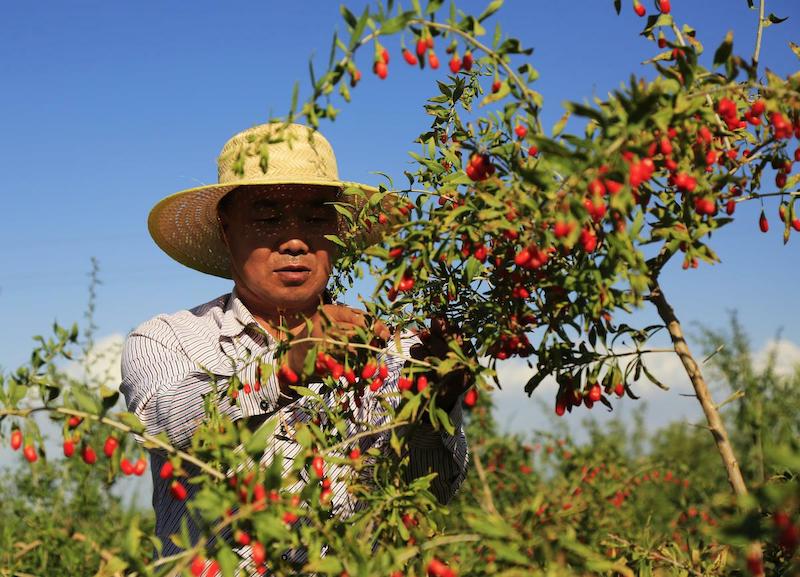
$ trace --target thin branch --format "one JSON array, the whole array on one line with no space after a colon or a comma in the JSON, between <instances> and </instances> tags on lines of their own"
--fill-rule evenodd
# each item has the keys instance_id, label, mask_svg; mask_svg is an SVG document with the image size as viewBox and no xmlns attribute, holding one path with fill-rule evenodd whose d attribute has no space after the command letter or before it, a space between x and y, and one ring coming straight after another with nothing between
<instances>
[{"instance_id":1,"label":"thin branch","mask_svg":"<svg viewBox=\"0 0 800 577\"><path fill-rule=\"evenodd\" d=\"M343 441L326 448L321 451L321 453L326 454L331 453L339 449L351 444L359 439L395 429L410 423L407 421L394 421L392 424L355 434Z\"/></svg>"},{"instance_id":2,"label":"thin branch","mask_svg":"<svg viewBox=\"0 0 800 577\"><path fill-rule=\"evenodd\" d=\"M686 45L685 38L684 40L683 36L675 22L674 21L671 23L671 27L674 33L675 34L679 44L683 47L687 46Z\"/></svg>"},{"instance_id":3,"label":"thin branch","mask_svg":"<svg viewBox=\"0 0 800 577\"><path fill-rule=\"evenodd\" d=\"M106 417L100 417L91 413L65 407L51 407L41 406L24 409L0 409L0 416L7 415L26 417L33 413L42 411L53 412L94 420L124 432L138 435L147 441L172 454L179 456L182 460L192 463L216 479L221 481L226 479L224 474L210 466L206 463L190 454L178 449L156 437L143 432L137 432L127 425Z\"/></svg>"},{"instance_id":4,"label":"thin branch","mask_svg":"<svg viewBox=\"0 0 800 577\"><path fill-rule=\"evenodd\" d=\"M488 485L486 474L479 456L477 452L473 451L472 459L477 473L482 485L484 497L484 507L490 513L500 516L498 511L494 503L491 491Z\"/></svg>"},{"instance_id":5,"label":"thin branch","mask_svg":"<svg viewBox=\"0 0 800 577\"><path fill-rule=\"evenodd\" d=\"M735 392L722 402L714 406L717 410L734 401L747 396L743 390L738 390Z\"/></svg>"},{"instance_id":6,"label":"thin branch","mask_svg":"<svg viewBox=\"0 0 800 577\"><path fill-rule=\"evenodd\" d=\"M633 548L638 552L646 554L651 560L657 561L661 561L688 572L699 577L703 577L705 574L698 571L687 565L685 565L672 558L663 555L657 552L648 550L638 545L616 535L608 533L608 537L625 546Z\"/></svg>"},{"instance_id":7,"label":"thin branch","mask_svg":"<svg viewBox=\"0 0 800 577\"><path fill-rule=\"evenodd\" d=\"M707 362L717 354L723 350L725 345L721 343L715 350L702 360L701 364L705 365Z\"/></svg>"},{"instance_id":8,"label":"thin branch","mask_svg":"<svg viewBox=\"0 0 800 577\"><path fill-rule=\"evenodd\" d=\"M757 33L756 41L752 60L753 68L756 69L758 64L762 40L765 5L765 0L760 0Z\"/></svg>"},{"instance_id":9,"label":"thin branch","mask_svg":"<svg viewBox=\"0 0 800 577\"><path fill-rule=\"evenodd\" d=\"M763 193L752 193L752 194L734 199L736 203L741 202L748 200L758 199L777 196L800 197L800 191L779 191L781 192Z\"/></svg>"},{"instance_id":10,"label":"thin branch","mask_svg":"<svg viewBox=\"0 0 800 577\"><path fill-rule=\"evenodd\" d=\"M520 78L509 65L500 58L492 49L485 45L469 34L462 31L448 24L438 23L421 19L415 19L409 22L432 28L448 31L453 34L459 36L467 42L471 44L491 57L503 68L509 78L512 79L527 97L534 93ZM526 97L526 102L534 109L538 108L534 100L529 100Z\"/></svg>"}]
</instances>

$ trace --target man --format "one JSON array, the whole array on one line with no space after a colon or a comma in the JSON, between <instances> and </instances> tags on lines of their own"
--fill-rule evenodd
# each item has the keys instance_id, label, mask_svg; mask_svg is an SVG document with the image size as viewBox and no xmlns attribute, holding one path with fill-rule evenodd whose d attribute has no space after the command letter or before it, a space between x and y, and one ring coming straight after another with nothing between
<instances>
[{"instance_id":1,"label":"man","mask_svg":"<svg viewBox=\"0 0 800 577\"><path fill-rule=\"evenodd\" d=\"M255 389L257 364L241 362L248 357L259 357L265 362L274 363L277 344L287 338L279 327L287 328L295 337L338 338L352 335L357 327L367 328L379 339L387 342L392 334L382 322L371 323L363 311L332 303L326 288L339 247L324 236L341 233L343 222L331 205L345 188L354 184L339 181L333 149L320 134L300 125L272 123L255 127L238 134L226 143L219 158L219 183L179 192L162 200L152 209L148 223L151 236L168 255L188 267L235 281L231 292L204 304L169 315L159 315L143 323L127 336L123 352L121 388L130 411L138 416L150 434L166 433L174 446L185 449L205 415L202 397L212 390L212 375L226 385L234 375L246 388L221 398L219 410L233 419L248 419L254 426L269 417L279 416L281 424L266 447L262 464L268 464L276 453L291 458L300 449L289 433L302 414L304 399L274 375ZM438 472L431 488L441 502L448 502L464 478L467 462L467 444L461 426L460 396L467 384L460 380L443 394L440 405L448 409L456 430L453 435L435 431L428 423L416 428L408 440L411 477ZM447 348L443 338L421 340L414 333L401 334L402 354L388 346L380 358L390 371L379 393L368 393L360 410L360 418L379 426L386 415L378 409L380 396L396 404L397 379L413 344L428 354L442 355ZM162 556L181 551L168 537L178 531L197 486L189 484L186 502L170 496L170 481L158 475L166 457L155 450L151 457L157 534L163 543ZM282 362L301 375L306 354L312 343L292 345ZM333 484L333 510L343 516L354 510L345 486ZM385 446L385 434L364 439L373 446ZM192 540L198 539L198 528L188 519ZM368 195L376 192L374 188L356 184ZM434 323L432 332L442 334L443 325ZM310 336L304 320L312 319Z\"/></svg>"}]
</instances>

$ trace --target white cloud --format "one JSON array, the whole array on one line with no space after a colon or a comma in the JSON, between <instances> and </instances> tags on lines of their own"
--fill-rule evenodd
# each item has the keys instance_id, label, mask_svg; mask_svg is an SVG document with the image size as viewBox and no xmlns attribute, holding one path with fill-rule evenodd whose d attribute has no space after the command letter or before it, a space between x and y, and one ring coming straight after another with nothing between
<instances>
[{"instance_id":1,"label":"white cloud","mask_svg":"<svg viewBox=\"0 0 800 577\"><path fill-rule=\"evenodd\" d=\"M758 351L754 353L754 363L757 370L762 370L766 367L770 354L775 354L775 364L774 369L777 375L788 376L794 373L796 368L800 363L800 346L789 341L784 340L778 341L774 340L770 340Z\"/></svg>"},{"instance_id":2,"label":"white cloud","mask_svg":"<svg viewBox=\"0 0 800 577\"><path fill-rule=\"evenodd\" d=\"M87 381L96 386L102 384L112 389L116 390L119 386L121 379L120 363L122 348L125 336L116 332L96 340L86 359L79 361L74 361L65 367L65 372L70 376L81 381Z\"/></svg>"},{"instance_id":3,"label":"white cloud","mask_svg":"<svg viewBox=\"0 0 800 577\"><path fill-rule=\"evenodd\" d=\"M625 414L644 401L647 405L645 418L650 426L657 427L672 421L688 419L697 423L703 418L699 405L693 397L693 389L678 356L673 353L655 353L646 355L645 363L654 376L670 388L666 392L650 382L643 375L632 387L633 392L643 400L637 401L627 398L619 400L612 396L613 413L608 413L600 407L590 411L580 407L565 418L570 425L586 417L605 419L610 418L625 418ZM503 430L526 433L537 427L546 426L547 420L552 413L557 385L552 377L546 378L530 398L524 391L524 385L535 372L535 368L530 368L523 359L515 358L497 363L498 378L503 389L491 392L496 409L496 419ZM763 368L771 351L776 355L775 369L778 374L787 375L792 373L800 362L800 345L785 341L769 341L753 353L754 364L757 370ZM727 393L722 391L711 382L712 389L720 402ZM712 372L701 366L707 378L712 378Z\"/></svg>"}]
</instances>

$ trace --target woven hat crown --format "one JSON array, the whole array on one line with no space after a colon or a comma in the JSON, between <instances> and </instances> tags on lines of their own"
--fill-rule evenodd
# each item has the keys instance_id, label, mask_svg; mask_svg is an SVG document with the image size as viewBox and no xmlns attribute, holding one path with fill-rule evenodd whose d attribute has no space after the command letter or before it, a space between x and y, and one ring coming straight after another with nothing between
<instances>
[{"instance_id":1,"label":"woven hat crown","mask_svg":"<svg viewBox=\"0 0 800 577\"><path fill-rule=\"evenodd\" d=\"M320 133L307 126L275 122L252 127L235 135L225 143L218 159L218 180L220 184L250 180L274 180L283 182L310 181L332 182L338 180L338 170L332 147Z\"/></svg>"}]
</instances>

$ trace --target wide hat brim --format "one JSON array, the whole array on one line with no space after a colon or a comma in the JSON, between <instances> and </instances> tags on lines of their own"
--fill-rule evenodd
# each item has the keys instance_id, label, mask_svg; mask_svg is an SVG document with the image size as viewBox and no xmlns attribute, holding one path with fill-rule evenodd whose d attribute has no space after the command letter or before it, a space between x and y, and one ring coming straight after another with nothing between
<instances>
[{"instance_id":1,"label":"wide hat brim","mask_svg":"<svg viewBox=\"0 0 800 577\"><path fill-rule=\"evenodd\" d=\"M179 191L159 201L150 212L148 219L148 230L155 243L173 259L192 269L221 278L232 279L228 249L223 239L218 220L217 205L226 194L239 187L260 186L268 185L277 189L284 185L303 185L338 188L345 193L336 201L350 203L354 208L353 214L357 214L379 189L369 185L341 180L264 178L243 180L203 186ZM337 213L339 218L339 238L346 238L360 250L380 241L385 231L396 219L391 219L384 225L374 223L369 230L361 230L354 236L348 235L351 227L344 216ZM398 195L391 193L384 193L378 210L389 216L396 214ZM364 194L347 194L361 190Z\"/></svg>"}]
</instances>

